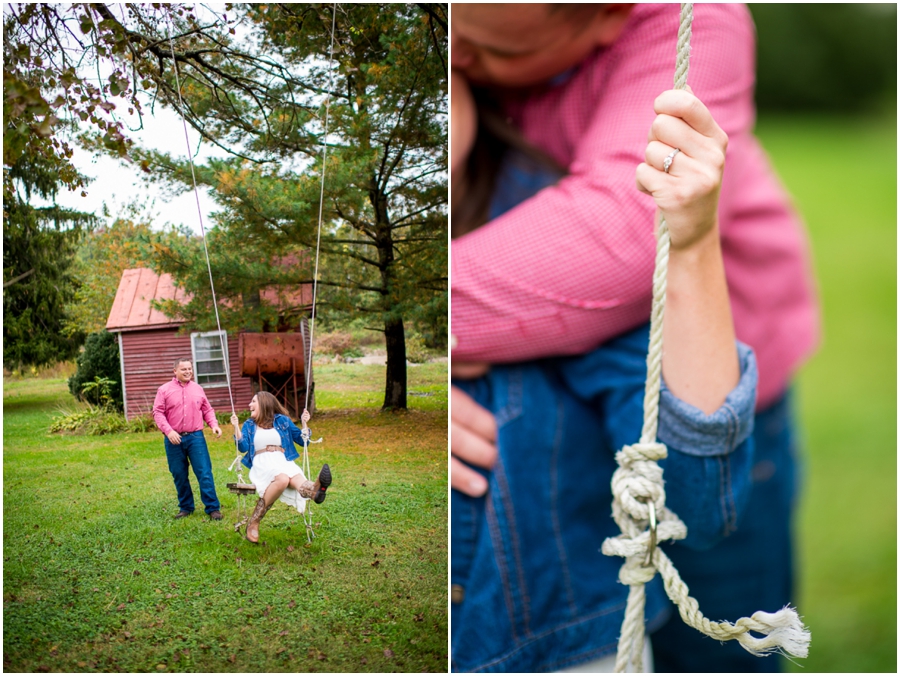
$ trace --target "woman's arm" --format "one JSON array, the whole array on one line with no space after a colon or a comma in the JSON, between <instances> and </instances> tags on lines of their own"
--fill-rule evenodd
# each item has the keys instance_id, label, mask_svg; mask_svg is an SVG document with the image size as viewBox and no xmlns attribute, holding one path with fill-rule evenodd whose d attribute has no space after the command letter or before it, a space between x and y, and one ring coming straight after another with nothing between
<instances>
[{"instance_id":1,"label":"woman's arm","mask_svg":"<svg viewBox=\"0 0 900 676\"><path fill-rule=\"evenodd\" d=\"M638 190L652 196L668 224L670 238L662 368L666 387L675 397L708 415L718 410L739 383L741 375L719 241L717 209L728 139L708 110L691 92L667 91L657 98L653 107L657 115L651 126L644 161L635 171ZM490 468L496 460L496 425L491 415L452 387L451 466L451 486L474 497L487 490L483 478L463 463ZM667 173L664 169L665 159L678 147ZM753 367L753 388L757 384Z\"/></svg>"},{"instance_id":2,"label":"woman's arm","mask_svg":"<svg viewBox=\"0 0 900 676\"><path fill-rule=\"evenodd\" d=\"M703 103L688 91L671 90L660 95L653 106L657 116L651 127L644 161L636 170L637 189L652 196L668 226L670 239L666 301L664 321L662 370L667 386L675 396L708 414L719 408L740 377L734 331L719 239L718 204L728 139ZM671 162L668 173L663 169L667 160Z\"/></svg>"},{"instance_id":3,"label":"woman's arm","mask_svg":"<svg viewBox=\"0 0 900 676\"><path fill-rule=\"evenodd\" d=\"M285 419L290 436L291 439L298 444L303 445L303 432L291 419L285 416L280 416ZM309 414L304 411L307 421ZM304 428L306 424L306 420L303 420Z\"/></svg>"},{"instance_id":4,"label":"woman's arm","mask_svg":"<svg viewBox=\"0 0 900 676\"><path fill-rule=\"evenodd\" d=\"M250 421L245 421L240 431L237 427L237 417L234 413L231 420L235 430L235 438L237 442L239 452L246 453L250 450L251 437L250 432Z\"/></svg>"}]
</instances>

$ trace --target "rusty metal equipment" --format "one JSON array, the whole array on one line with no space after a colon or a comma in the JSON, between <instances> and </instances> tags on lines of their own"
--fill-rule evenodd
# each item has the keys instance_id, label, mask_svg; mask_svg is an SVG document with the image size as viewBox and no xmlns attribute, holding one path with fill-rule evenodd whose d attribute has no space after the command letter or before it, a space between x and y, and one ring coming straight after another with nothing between
<instances>
[{"instance_id":1,"label":"rusty metal equipment","mask_svg":"<svg viewBox=\"0 0 900 676\"><path fill-rule=\"evenodd\" d=\"M310 394L308 408L311 413L315 411L314 388L309 361L309 335L307 319L303 318L300 323L300 331L295 333L239 333L239 359L241 376L250 377L253 382L254 392L265 391L272 393L287 410L293 419L298 420L306 402L307 373L309 373Z\"/></svg>"}]
</instances>

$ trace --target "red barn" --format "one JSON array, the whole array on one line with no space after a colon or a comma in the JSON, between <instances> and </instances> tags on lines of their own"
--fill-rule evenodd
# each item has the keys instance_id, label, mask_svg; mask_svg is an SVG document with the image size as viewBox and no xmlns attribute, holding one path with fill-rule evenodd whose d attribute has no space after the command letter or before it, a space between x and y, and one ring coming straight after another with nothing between
<instances>
[{"instance_id":1,"label":"red barn","mask_svg":"<svg viewBox=\"0 0 900 676\"><path fill-rule=\"evenodd\" d=\"M118 335L126 420L151 412L158 387L173 377L173 363L176 359L190 357L194 363L195 380L203 387L212 406L218 412L232 411L232 396L234 411L246 410L250 400L259 387L260 379L250 378L250 373L258 373L262 360L251 354L243 355L241 335L215 331L178 334L182 321L173 320L152 306L151 301L184 300L184 292L175 286L169 273L159 276L147 268L124 270L106 326L107 331ZM305 284L298 295L301 301L312 295ZM257 336L270 336L274 334L246 334ZM263 378L263 389L270 389ZM303 374L305 364L298 366ZM308 344L297 334L302 344ZM292 334L275 334L284 337Z\"/></svg>"}]
</instances>

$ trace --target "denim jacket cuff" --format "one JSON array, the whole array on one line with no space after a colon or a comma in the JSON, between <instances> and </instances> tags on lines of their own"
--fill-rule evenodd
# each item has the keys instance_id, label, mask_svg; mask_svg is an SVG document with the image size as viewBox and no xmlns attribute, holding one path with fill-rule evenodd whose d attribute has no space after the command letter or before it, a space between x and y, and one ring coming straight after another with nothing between
<instances>
[{"instance_id":1,"label":"denim jacket cuff","mask_svg":"<svg viewBox=\"0 0 900 676\"><path fill-rule=\"evenodd\" d=\"M668 389L663 378L660 396L659 423L658 439L668 446L688 455L701 456L724 455L732 452L752 433L758 376L755 356L752 350L742 343L737 342L738 353L741 375L738 385L730 392L722 406L710 415L706 415L699 409L675 397Z\"/></svg>"}]
</instances>

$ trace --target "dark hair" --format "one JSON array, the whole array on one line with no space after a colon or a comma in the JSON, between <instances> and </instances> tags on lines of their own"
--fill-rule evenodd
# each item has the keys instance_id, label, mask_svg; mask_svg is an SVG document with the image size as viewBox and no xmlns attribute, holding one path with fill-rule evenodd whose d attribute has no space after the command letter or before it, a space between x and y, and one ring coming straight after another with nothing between
<instances>
[{"instance_id":1,"label":"dark hair","mask_svg":"<svg viewBox=\"0 0 900 676\"><path fill-rule=\"evenodd\" d=\"M544 152L530 145L502 112L500 102L487 90L472 87L472 91L477 111L477 130L472 149L467 158L461 176L453 177L453 198L451 206L451 237L456 238L474 230L487 222L491 200L496 184L497 176L508 151L517 151L529 160L539 165L556 171L561 174L567 173L566 169Z\"/></svg>"},{"instance_id":2,"label":"dark hair","mask_svg":"<svg viewBox=\"0 0 900 676\"><path fill-rule=\"evenodd\" d=\"M186 362L190 363L193 368L192 359L190 358L183 358L181 359L176 360L173 364L173 370L177 369L181 363Z\"/></svg>"},{"instance_id":3,"label":"dark hair","mask_svg":"<svg viewBox=\"0 0 900 676\"><path fill-rule=\"evenodd\" d=\"M257 426L264 429L271 429L274 425L274 419L277 414L284 415L290 417L288 413L282 405L272 393L261 391L256 394L259 408L259 412L256 419Z\"/></svg>"}]
</instances>

